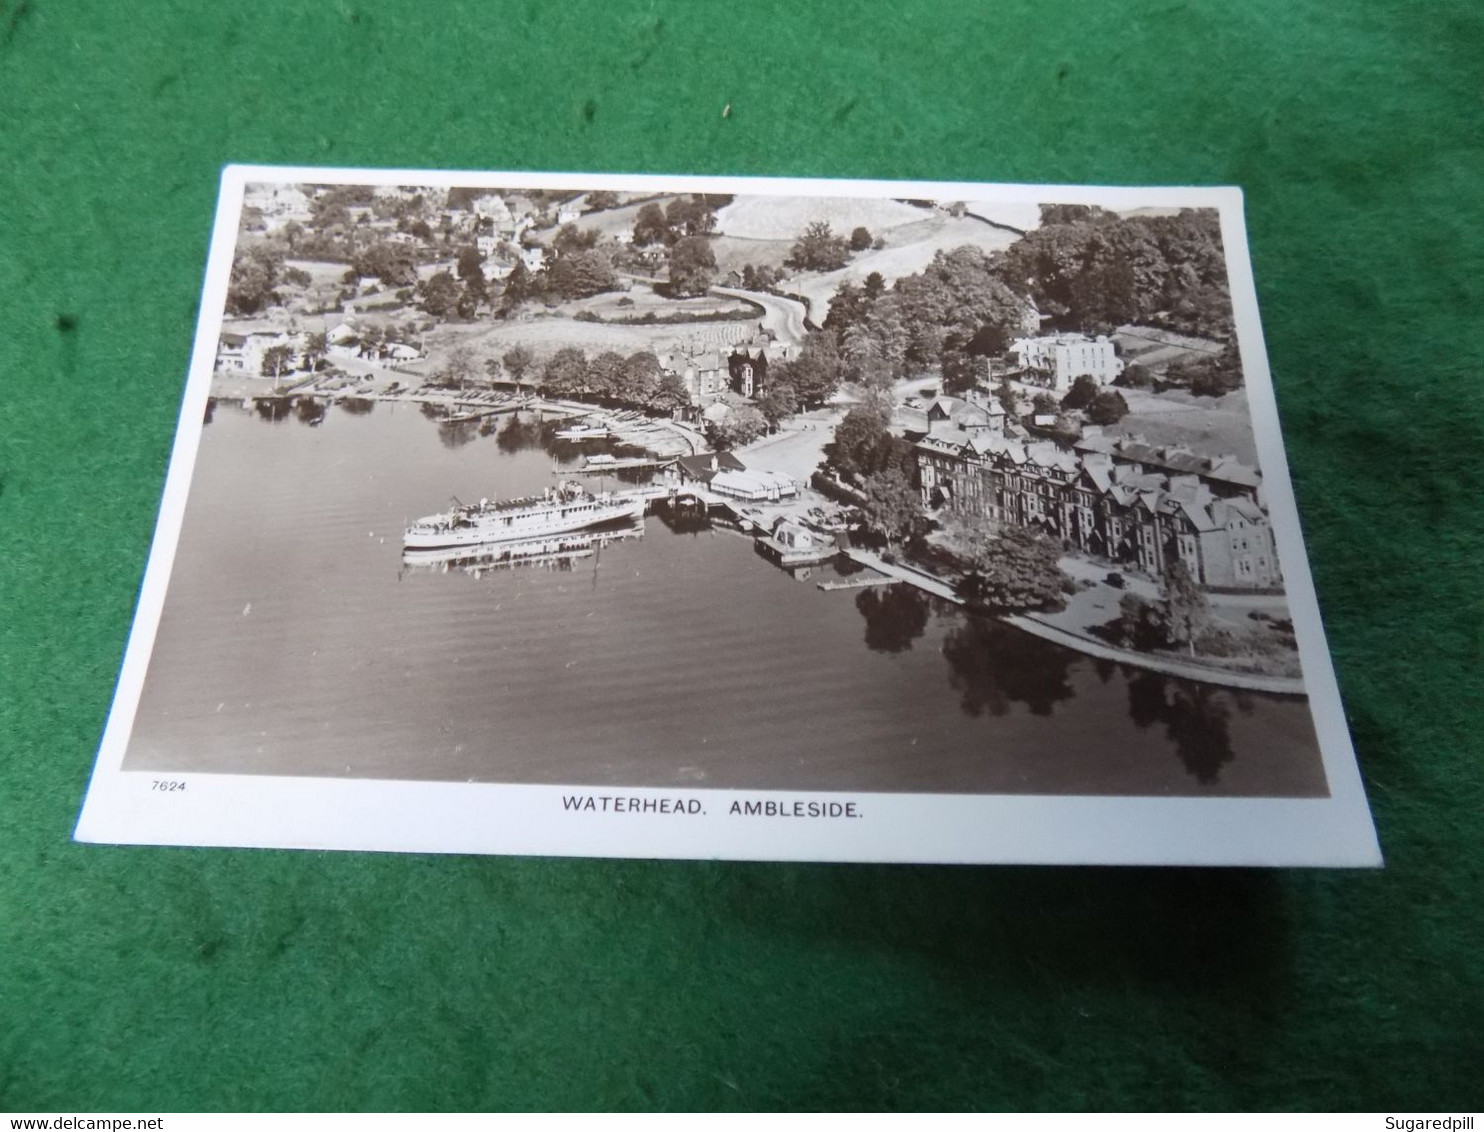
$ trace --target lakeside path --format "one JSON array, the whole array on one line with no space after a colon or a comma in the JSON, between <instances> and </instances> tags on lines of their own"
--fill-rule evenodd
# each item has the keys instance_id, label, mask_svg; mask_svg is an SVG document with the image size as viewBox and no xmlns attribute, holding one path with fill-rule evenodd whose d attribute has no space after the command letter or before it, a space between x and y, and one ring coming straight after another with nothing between
<instances>
[{"instance_id":1,"label":"lakeside path","mask_svg":"<svg viewBox=\"0 0 1484 1132\"><path fill-rule=\"evenodd\" d=\"M1155 656L1115 647L1081 634L1055 627L1032 615L1006 615L997 619L1038 637L1097 658L1203 683L1285 696L1306 696L1307 691L1301 678L1270 676L1221 670L1172 658ZM869 551L852 548L844 552L853 561L961 606L966 604L947 583L927 572L897 563L889 563Z\"/></svg>"}]
</instances>

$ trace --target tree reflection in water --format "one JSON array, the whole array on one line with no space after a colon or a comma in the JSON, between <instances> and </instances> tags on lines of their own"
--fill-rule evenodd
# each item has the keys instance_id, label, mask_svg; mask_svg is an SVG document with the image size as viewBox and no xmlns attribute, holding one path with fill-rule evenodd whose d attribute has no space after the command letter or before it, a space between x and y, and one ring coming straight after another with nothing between
<instances>
[{"instance_id":1,"label":"tree reflection in water","mask_svg":"<svg viewBox=\"0 0 1484 1132\"><path fill-rule=\"evenodd\" d=\"M295 404L295 412L297 420L304 425L317 426L323 422L326 416L328 405L313 398L307 397L300 397Z\"/></svg>"},{"instance_id":2,"label":"tree reflection in water","mask_svg":"<svg viewBox=\"0 0 1484 1132\"><path fill-rule=\"evenodd\" d=\"M502 452L513 453L541 447L543 440L543 427L540 421L533 419L524 422L519 413L513 413L496 434L496 444Z\"/></svg>"},{"instance_id":3,"label":"tree reflection in water","mask_svg":"<svg viewBox=\"0 0 1484 1132\"><path fill-rule=\"evenodd\" d=\"M341 409L352 415L367 415L375 409L376 402L373 398L347 397L338 402Z\"/></svg>"},{"instance_id":4,"label":"tree reflection in water","mask_svg":"<svg viewBox=\"0 0 1484 1132\"><path fill-rule=\"evenodd\" d=\"M1204 786L1218 783L1222 767L1234 759L1229 726L1233 708L1245 713L1251 710L1251 701L1239 693L1148 672L1139 672L1130 677L1128 687L1130 719L1140 728L1162 723L1188 773Z\"/></svg>"},{"instance_id":5,"label":"tree reflection in water","mask_svg":"<svg viewBox=\"0 0 1484 1132\"><path fill-rule=\"evenodd\" d=\"M1014 703L1024 703L1033 715L1050 716L1056 704L1076 697L1069 680L1070 666L1081 659L1076 653L990 619L972 616L946 636L942 651L951 668L950 685L961 694L961 709L974 718L986 714L1003 717Z\"/></svg>"},{"instance_id":6,"label":"tree reflection in water","mask_svg":"<svg viewBox=\"0 0 1484 1132\"><path fill-rule=\"evenodd\" d=\"M899 583L888 586L864 589L856 596L855 605L866 621L865 642L869 649L880 652L895 653L910 650L913 641L922 636L929 618L929 598L912 586Z\"/></svg>"},{"instance_id":7,"label":"tree reflection in water","mask_svg":"<svg viewBox=\"0 0 1484 1132\"><path fill-rule=\"evenodd\" d=\"M444 421L439 423L438 429L439 439L443 446L450 449L458 449L470 443L476 438L478 431L476 423L472 421L462 421L458 422Z\"/></svg>"},{"instance_id":8,"label":"tree reflection in water","mask_svg":"<svg viewBox=\"0 0 1484 1132\"><path fill-rule=\"evenodd\" d=\"M272 423L277 423L288 418L292 410L292 403L290 399L285 397L259 398L253 406L260 417Z\"/></svg>"}]
</instances>

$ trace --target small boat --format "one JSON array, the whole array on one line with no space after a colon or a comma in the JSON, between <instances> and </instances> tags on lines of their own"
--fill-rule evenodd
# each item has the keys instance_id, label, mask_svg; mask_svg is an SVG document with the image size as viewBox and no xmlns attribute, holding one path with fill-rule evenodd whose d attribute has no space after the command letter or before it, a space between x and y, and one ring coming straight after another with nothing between
<instances>
[{"instance_id":1,"label":"small boat","mask_svg":"<svg viewBox=\"0 0 1484 1132\"><path fill-rule=\"evenodd\" d=\"M610 436L610 431L607 425L602 423L585 423L580 423L559 430L555 433L556 439L571 440L603 439Z\"/></svg>"}]
</instances>

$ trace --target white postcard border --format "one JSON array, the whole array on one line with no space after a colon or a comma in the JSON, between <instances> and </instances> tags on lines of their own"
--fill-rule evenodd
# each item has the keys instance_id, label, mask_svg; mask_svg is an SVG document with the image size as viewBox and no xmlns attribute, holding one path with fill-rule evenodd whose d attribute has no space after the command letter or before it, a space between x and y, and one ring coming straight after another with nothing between
<instances>
[{"instance_id":1,"label":"white postcard border","mask_svg":"<svg viewBox=\"0 0 1484 1132\"><path fill-rule=\"evenodd\" d=\"M859 862L1375 866L1382 860L1345 719L1300 530L1260 324L1239 189L1231 187L1152 188L613 174L340 169L230 165L223 174L189 375L151 552L113 703L74 837L100 843L613 857ZM1099 205L1112 209L1155 206L1219 208L1235 320L1258 453L1330 798L1313 799L835 793L487 784L124 771L122 766L167 590L202 432L245 186L258 183L372 184L876 197ZM767 805L807 816L811 804L854 804L858 817L765 816L745 812ZM623 810L572 812L563 801L575 797L626 799ZM161 779L185 781L185 790L159 790Z\"/></svg>"}]
</instances>

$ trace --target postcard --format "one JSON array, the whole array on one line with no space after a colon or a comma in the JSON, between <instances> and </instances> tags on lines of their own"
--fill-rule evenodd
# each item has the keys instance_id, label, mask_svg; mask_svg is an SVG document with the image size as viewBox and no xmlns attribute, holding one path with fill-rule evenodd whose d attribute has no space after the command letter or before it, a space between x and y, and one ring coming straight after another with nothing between
<instances>
[{"instance_id":1,"label":"postcard","mask_svg":"<svg viewBox=\"0 0 1484 1132\"><path fill-rule=\"evenodd\" d=\"M226 168L175 447L132 634L76 837L84 842L621 857L873 862L1371 866L1381 861L1305 558L1261 331L1238 189L1096 187L230 166Z\"/></svg>"}]
</instances>

